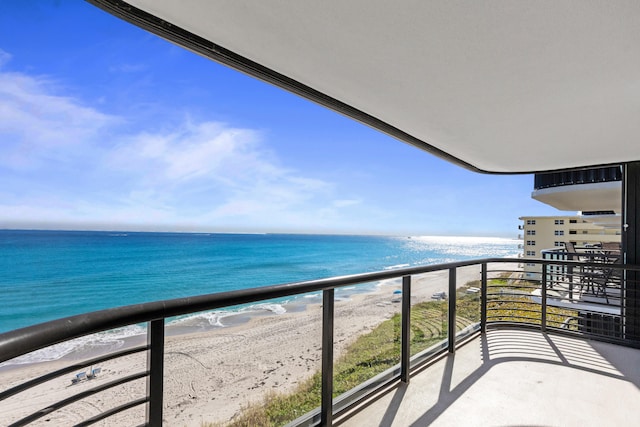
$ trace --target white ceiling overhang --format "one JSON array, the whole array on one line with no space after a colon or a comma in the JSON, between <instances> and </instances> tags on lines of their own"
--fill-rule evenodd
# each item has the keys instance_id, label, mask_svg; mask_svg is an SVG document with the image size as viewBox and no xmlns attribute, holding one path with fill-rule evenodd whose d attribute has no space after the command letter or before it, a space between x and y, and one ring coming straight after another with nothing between
<instances>
[{"instance_id":1,"label":"white ceiling overhang","mask_svg":"<svg viewBox=\"0 0 640 427\"><path fill-rule=\"evenodd\" d=\"M313 100L435 154L474 170L502 173L532 172L621 163L640 159L640 1L611 1L556 0L483 2L478 1L298 0L294 1L132 0L89 0L108 11L194 51Z\"/></svg>"},{"instance_id":2,"label":"white ceiling overhang","mask_svg":"<svg viewBox=\"0 0 640 427\"><path fill-rule=\"evenodd\" d=\"M622 198L622 183L619 181L611 181L609 182L600 182L570 185L564 185L553 187L533 190L531 197L534 199L560 210L569 211L609 211L620 212L622 206L621 202Z\"/></svg>"}]
</instances>

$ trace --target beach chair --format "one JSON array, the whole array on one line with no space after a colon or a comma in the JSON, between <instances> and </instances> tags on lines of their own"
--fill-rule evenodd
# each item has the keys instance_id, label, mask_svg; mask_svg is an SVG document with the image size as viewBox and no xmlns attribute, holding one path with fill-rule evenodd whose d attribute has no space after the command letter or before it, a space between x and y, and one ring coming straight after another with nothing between
<instances>
[{"instance_id":1,"label":"beach chair","mask_svg":"<svg viewBox=\"0 0 640 427\"><path fill-rule=\"evenodd\" d=\"M101 372L101 368L97 367L99 368L92 369L90 373L87 375L87 379L92 379L96 378L97 374L98 374Z\"/></svg>"},{"instance_id":2,"label":"beach chair","mask_svg":"<svg viewBox=\"0 0 640 427\"><path fill-rule=\"evenodd\" d=\"M86 372L81 372L77 374L76 375L72 380L71 379L72 384L76 384L83 380L87 378Z\"/></svg>"}]
</instances>

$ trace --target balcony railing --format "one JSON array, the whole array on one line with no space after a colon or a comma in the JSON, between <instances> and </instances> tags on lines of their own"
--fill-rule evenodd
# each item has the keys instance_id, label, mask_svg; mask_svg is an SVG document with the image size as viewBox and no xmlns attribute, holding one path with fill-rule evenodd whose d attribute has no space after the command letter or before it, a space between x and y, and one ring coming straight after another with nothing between
<instances>
[{"instance_id":1,"label":"balcony railing","mask_svg":"<svg viewBox=\"0 0 640 427\"><path fill-rule=\"evenodd\" d=\"M553 187L568 185L586 184L603 182L618 181L622 181L622 171L620 166L605 167L567 171L562 172L542 173L535 174L534 181L534 189L536 190Z\"/></svg>"},{"instance_id":2,"label":"balcony railing","mask_svg":"<svg viewBox=\"0 0 640 427\"><path fill-rule=\"evenodd\" d=\"M409 382L411 372L443 352L455 352L457 343L489 327L504 326L526 327L598 339L636 347L640 346L640 337L626 336L623 314L626 281L640 269L613 263L567 260L567 255L557 252L542 260L526 260L542 266L539 280L525 280L517 267L518 259L485 259L338 277L127 306L69 317L0 334L0 363L52 345L87 335L135 324L147 323L147 344L114 352L60 368L20 383L0 386L0 411L12 426L26 425L66 406L108 389L119 387L136 380L146 379L146 396L126 402L88 418L76 425L89 425L131 408L146 404L146 418L138 421L141 425L160 426L163 422L164 386L167 375L165 368L165 322L169 317L316 292L322 292L321 398L319 408L294 420L293 425L331 425L334 418L353 408L366 397L394 382ZM399 337L399 363L341 396L334 397L334 345L335 291L348 286L390 279L402 279L401 319ZM44 408L14 416L3 410L3 402L57 377L68 376L84 366L95 365L137 353L147 353L147 366L145 370L88 388ZM448 276L448 301L442 313L443 339L436 344L418 351L412 348L416 325L411 312L422 309L412 303L412 292L415 288L412 277L435 272L446 272ZM473 283L458 283L457 271L471 267L477 270L477 281ZM252 350L247 342L247 352Z\"/></svg>"}]
</instances>

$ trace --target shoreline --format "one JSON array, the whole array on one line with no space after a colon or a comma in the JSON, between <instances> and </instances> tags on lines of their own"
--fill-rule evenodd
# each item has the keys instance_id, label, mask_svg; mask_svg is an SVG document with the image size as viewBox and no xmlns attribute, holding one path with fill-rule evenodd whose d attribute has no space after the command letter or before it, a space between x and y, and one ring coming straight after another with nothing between
<instances>
[{"instance_id":1,"label":"shoreline","mask_svg":"<svg viewBox=\"0 0 640 427\"><path fill-rule=\"evenodd\" d=\"M166 336L165 349L165 398L164 417L168 425L199 427L202 422L212 421L227 422L246 405L260 401L267 391L288 392L307 379L320 368L321 352L321 303L309 302L302 309L276 314L252 316L246 321L205 331L196 331ZM106 362L100 366L103 371L94 379L71 386L71 375L60 377L6 400L0 410L0 418L14 420L85 389L117 378L146 370L146 352ZM336 300L334 342L336 359L359 336L370 331L383 321L400 311L400 304L391 302L393 290L400 288L399 282L379 285L370 292L352 294L349 299ZM85 399L84 404L76 403L46 416L55 424L69 424L97 413L144 395L146 388L145 380L138 380ZM6 388L70 363L66 359L29 365L18 365L8 370L0 370L0 382ZM442 271L414 277L412 289L412 304L432 299L433 292L448 291L448 271ZM144 404L97 425L127 425L138 424L144 414ZM458 287L472 280L480 279L479 266L460 268L457 275ZM495 268L514 268L515 264L503 264Z\"/></svg>"},{"instance_id":2,"label":"shoreline","mask_svg":"<svg viewBox=\"0 0 640 427\"><path fill-rule=\"evenodd\" d=\"M207 333L236 327L252 321L253 319L270 316L277 316L287 313L307 312L309 306L321 304L322 300L322 293L301 294L280 301L274 300L258 302L244 305L237 308L233 307L223 309L199 312L168 319L165 328L165 337L170 337L200 333ZM14 363L10 360L0 364L0 372L56 361L71 363L88 359L99 356L109 351L115 351L130 348L143 343L146 339L147 324L138 324L86 336L63 344L65 348L59 349L46 348L18 358L36 359ZM374 284L366 283L337 289L335 297L337 302L350 299L355 295L360 295L375 292L381 287L395 284L393 279ZM69 344L72 348L66 348Z\"/></svg>"}]
</instances>

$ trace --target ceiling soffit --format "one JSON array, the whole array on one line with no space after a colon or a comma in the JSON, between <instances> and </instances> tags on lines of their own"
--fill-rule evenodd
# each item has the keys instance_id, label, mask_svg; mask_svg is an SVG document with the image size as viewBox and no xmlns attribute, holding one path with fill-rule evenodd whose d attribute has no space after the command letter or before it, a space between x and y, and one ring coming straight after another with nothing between
<instances>
[{"instance_id":1,"label":"ceiling soffit","mask_svg":"<svg viewBox=\"0 0 640 427\"><path fill-rule=\"evenodd\" d=\"M164 0L89 0L111 12L191 50L310 99L432 153L473 170L500 173L522 173L621 163L640 160L640 144L629 143L640 134L640 15L640 1L599 2L567 1L513 2L389 2L380 0L326 1L233 1L187 0L179 2Z\"/></svg>"}]
</instances>

